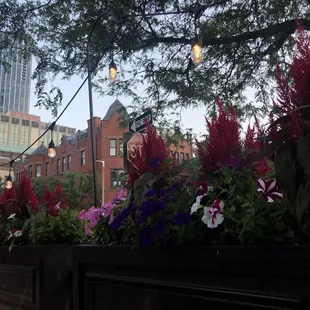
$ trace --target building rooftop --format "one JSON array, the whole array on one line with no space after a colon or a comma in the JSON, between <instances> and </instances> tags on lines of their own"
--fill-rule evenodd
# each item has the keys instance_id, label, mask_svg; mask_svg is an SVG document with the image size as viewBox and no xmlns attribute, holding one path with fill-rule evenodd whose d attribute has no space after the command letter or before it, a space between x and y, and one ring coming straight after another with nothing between
<instances>
[{"instance_id":1,"label":"building rooftop","mask_svg":"<svg viewBox=\"0 0 310 310\"><path fill-rule=\"evenodd\" d=\"M106 114L102 120L106 120L107 121L112 117L114 113L118 112L123 109L125 109L124 105L117 99L111 104L111 105L108 110Z\"/></svg>"},{"instance_id":2,"label":"building rooftop","mask_svg":"<svg viewBox=\"0 0 310 310\"><path fill-rule=\"evenodd\" d=\"M45 145L44 144L43 142L40 146L31 153L31 156L34 156L47 154L48 151Z\"/></svg>"},{"instance_id":3,"label":"building rooftop","mask_svg":"<svg viewBox=\"0 0 310 310\"><path fill-rule=\"evenodd\" d=\"M25 152L26 147L15 146L7 145L1 145L0 143L0 152L6 152L10 153L19 154L23 153L28 155L32 153L34 150L35 149L30 149Z\"/></svg>"}]
</instances>

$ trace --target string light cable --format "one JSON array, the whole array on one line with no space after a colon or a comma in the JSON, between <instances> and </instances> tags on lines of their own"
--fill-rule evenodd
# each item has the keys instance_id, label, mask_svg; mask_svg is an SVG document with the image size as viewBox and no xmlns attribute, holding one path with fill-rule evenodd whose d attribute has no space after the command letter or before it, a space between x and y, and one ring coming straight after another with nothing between
<instances>
[{"instance_id":1,"label":"string light cable","mask_svg":"<svg viewBox=\"0 0 310 310\"><path fill-rule=\"evenodd\" d=\"M118 26L116 31L104 50L101 55L95 63L91 71L93 73L104 56L119 33L127 17L147 17L156 16L184 14L195 14L197 10L210 8L214 6L220 5L226 2L228 0L221 0L223 1L218 1L208 5L203 5L205 6L199 5L194 8L189 8L188 10L178 11L164 12L160 12L144 14L134 14L128 15L124 14L121 18ZM77 90L71 98L67 104L58 116L42 134L21 153L17 155L14 159L12 159L8 162L0 164L0 167L10 165L10 173L12 167L15 162L20 158L39 141L40 141L45 134L49 131L52 132L57 122L68 108L88 80L88 75L83 81ZM12 178L9 172L9 176L6 178L12 179Z\"/></svg>"}]
</instances>

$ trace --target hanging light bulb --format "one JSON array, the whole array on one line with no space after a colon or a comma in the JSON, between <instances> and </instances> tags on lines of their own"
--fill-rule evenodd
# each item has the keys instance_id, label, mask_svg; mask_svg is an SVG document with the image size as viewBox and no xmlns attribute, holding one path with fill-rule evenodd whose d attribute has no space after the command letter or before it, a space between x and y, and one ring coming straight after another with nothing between
<instances>
[{"instance_id":1,"label":"hanging light bulb","mask_svg":"<svg viewBox=\"0 0 310 310\"><path fill-rule=\"evenodd\" d=\"M114 61L112 60L110 64L109 65L109 78L113 83L116 79L117 75L117 67Z\"/></svg>"},{"instance_id":2,"label":"hanging light bulb","mask_svg":"<svg viewBox=\"0 0 310 310\"><path fill-rule=\"evenodd\" d=\"M56 151L55 142L54 144L53 140L51 140L48 146L48 155L50 158L54 158L56 155Z\"/></svg>"},{"instance_id":3,"label":"hanging light bulb","mask_svg":"<svg viewBox=\"0 0 310 310\"><path fill-rule=\"evenodd\" d=\"M9 168L9 174L6 179L5 186L5 188L10 189L11 189L13 185L13 181L11 175L11 170L14 163L14 160L11 160L9 164L10 165Z\"/></svg>"},{"instance_id":4,"label":"hanging light bulb","mask_svg":"<svg viewBox=\"0 0 310 310\"><path fill-rule=\"evenodd\" d=\"M54 121L55 122L51 123L49 128L51 132L51 140L48 146L48 155L50 158L54 158L56 155L56 149L55 144L53 140L53 132L56 122Z\"/></svg>"},{"instance_id":5,"label":"hanging light bulb","mask_svg":"<svg viewBox=\"0 0 310 310\"><path fill-rule=\"evenodd\" d=\"M7 176L5 184L5 188L10 189L12 188L13 184L12 178L10 174L8 175L10 176Z\"/></svg>"},{"instance_id":6,"label":"hanging light bulb","mask_svg":"<svg viewBox=\"0 0 310 310\"><path fill-rule=\"evenodd\" d=\"M192 60L194 63L198 63L202 62L203 56L203 51L201 39L197 38L193 40L191 48L191 54Z\"/></svg>"}]
</instances>

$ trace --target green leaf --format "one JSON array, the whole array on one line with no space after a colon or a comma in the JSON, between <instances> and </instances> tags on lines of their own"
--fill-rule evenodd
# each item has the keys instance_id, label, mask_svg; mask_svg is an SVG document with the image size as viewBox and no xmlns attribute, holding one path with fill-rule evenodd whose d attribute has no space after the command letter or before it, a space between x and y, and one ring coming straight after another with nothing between
<instances>
[{"instance_id":1,"label":"green leaf","mask_svg":"<svg viewBox=\"0 0 310 310\"><path fill-rule=\"evenodd\" d=\"M288 142L279 147L276 153L275 160L275 167L277 179L277 182L280 188L283 189L290 199L294 201L296 196L297 190L297 184L296 180L297 176L296 170L294 165L296 160L295 153L295 143L292 141Z\"/></svg>"},{"instance_id":2,"label":"green leaf","mask_svg":"<svg viewBox=\"0 0 310 310\"><path fill-rule=\"evenodd\" d=\"M295 232L291 229L289 229L285 234L284 236L288 238L294 238L295 236Z\"/></svg>"},{"instance_id":3,"label":"green leaf","mask_svg":"<svg viewBox=\"0 0 310 310\"><path fill-rule=\"evenodd\" d=\"M174 167L173 167L169 170L169 174L173 177L175 177L179 175L179 174L183 172L183 171L189 164L189 162L187 161L183 161L182 163Z\"/></svg>"},{"instance_id":4,"label":"green leaf","mask_svg":"<svg viewBox=\"0 0 310 310\"><path fill-rule=\"evenodd\" d=\"M285 228L285 223L282 221L278 222L275 223L275 228L280 231L283 231Z\"/></svg>"},{"instance_id":5,"label":"green leaf","mask_svg":"<svg viewBox=\"0 0 310 310\"><path fill-rule=\"evenodd\" d=\"M251 203L249 202L247 202L241 205L242 208L249 207L251 206Z\"/></svg>"},{"instance_id":6,"label":"green leaf","mask_svg":"<svg viewBox=\"0 0 310 310\"><path fill-rule=\"evenodd\" d=\"M146 193L147 193L150 187L148 186L152 185L152 182L154 182L155 178L154 174L150 173L145 173L138 179L134 182L133 190L135 199L138 205L142 204L143 200L144 201Z\"/></svg>"},{"instance_id":7,"label":"green leaf","mask_svg":"<svg viewBox=\"0 0 310 310\"><path fill-rule=\"evenodd\" d=\"M303 171L307 176L310 181L310 159L309 161L310 155L310 137L309 135L307 136L301 136L298 141L297 146L297 155L298 161Z\"/></svg>"},{"instance_id":8,"label":"green leaf","mask_svg":"<svg viewBox=\"0 0 310 310\"><path fill-rule=\"evenodd\" d=\"M265 219L261 217L262 218L259 218L255 219L256 224L263 226L266 226L268 224L266 220L267 219Z\"/></svg>"},{"instance_id":9,"label":"green leaf","mask_svg":"<svg viewBox=\"0 0 310 310\"><path fill-rule=\"evenodd\" d=\"M310 201L310 182L308 182L305 187L301 186L299 188L297 196L296 207L296 215L299 226L302 231L309 237L310 237L310 215L309 211Z\"/></svg>"}]
</instances>

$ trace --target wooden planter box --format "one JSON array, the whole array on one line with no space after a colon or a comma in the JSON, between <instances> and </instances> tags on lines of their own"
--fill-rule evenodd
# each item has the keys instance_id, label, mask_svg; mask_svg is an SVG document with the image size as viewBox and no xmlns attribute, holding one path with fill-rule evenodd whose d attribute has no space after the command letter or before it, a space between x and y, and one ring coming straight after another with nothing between
<instances>
[{"instance_id":1,"label":"wooden planter box","mask_svg":"<svg viewBox=\"0 0 310 310\"><path fill-rule=\"evenodd\" d=\"M9 248L5 246L0 247L0 310L10 310L14 309L25 310L66 310L72 309L72 246L56 245L54 246L26 246L14 247L10 253Z\"/></svg>"},{"instance_id":2,"label":"wooden planter box","mask_svg":"<svg viewBox=\"0 0 310 310\"><path fill-rule=\"evenodd\" d=\"M74 246L73 250L74 278L74 288L73 292L74 310L99 310L106 309L121 310L125 309L146 310L186 310L193 309L198 310L211 309L244 310L273 309L310 309L310 247L219 247L181 248L170 250L134 250L125 247L111 246Z\"/></svg>"}]
</instances>

